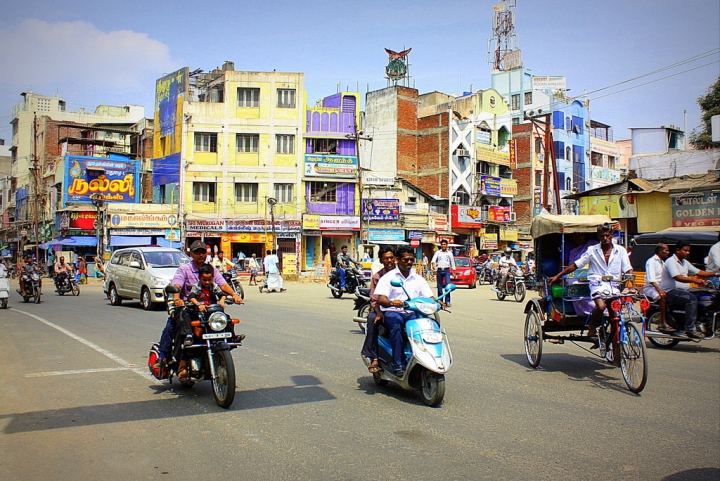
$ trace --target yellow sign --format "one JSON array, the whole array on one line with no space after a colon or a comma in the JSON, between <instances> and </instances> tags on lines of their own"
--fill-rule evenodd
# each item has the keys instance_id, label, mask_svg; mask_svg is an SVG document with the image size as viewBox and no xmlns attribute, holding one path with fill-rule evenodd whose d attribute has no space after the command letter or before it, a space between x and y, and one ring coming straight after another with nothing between
<instances>
[{"instance_id":1,"label":"yellow sign","mask_svg":"<svg viewBox=\"0 0 720 481\"><path fill-rule=\"evenodd\" d=\"M476 144L476 157L478 161L483 161L490 162L501 165L510 166L510 154L505 152L501 152L495 151L490 148L485 147L481 144Z\"/></svg>"},{"instance_id":2,"label":"yellow sign","mask_svg":"<svg viewBox=\"0 0 720 481\"><path fill-rule=\"evenodd\" d=\"M501 226L500 231L500 240L505 241L509 241L518 242L518 231L517 229L504 226Z\"/></svg>"},{"instance_id":3,"label":"yellow sign","mask_svg":"<svg viewBox=\"0 0 720 481\"><path fill-rule=\"evenodd\" d=\"M303 217L303 224L302 226L304 230L320 230L320 215L312 215L304 214Z\"/></svg>"},{"instance_id":4,"label":"yellow sign","mask_svg":"<svg viewBox=\"0 0 720 481\"><path fill-rule=\"evenodd\" d=\"M516 196L518 192L517 183L516 179L500 179L500 187L501 195L509 195Z\"/></svg>"}]
</instances>

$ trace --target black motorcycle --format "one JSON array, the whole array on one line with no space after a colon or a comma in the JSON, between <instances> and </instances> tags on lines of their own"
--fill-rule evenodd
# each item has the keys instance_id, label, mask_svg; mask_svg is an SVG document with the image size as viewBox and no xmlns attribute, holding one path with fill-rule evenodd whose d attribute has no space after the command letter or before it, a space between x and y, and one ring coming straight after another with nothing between
<instances>
[{"instance_id":1,"label":"black motorcycle","mask_svg":"<svg viewBox=\"0 0 720 481\"><path fill-rule=\"evenodd\" d=\"M357 287L366 287L366 282L365 277L362 271L355 267L346 269L345 270L346 285L344 289L340 289L340 276L336 269L332 271L330 277L330 282L326 285L331 291L334 298L341 298L344 293L354 293Z\"/></svg>"},{"instance_id":2,"label":"black motorcycle","mask_svg":"<svg viewBox=\"0 0 720 481\"><path fill-rule=\"evenodd\" d=\"M40 274L38 270L34 270L29 273L22 273L20 277L24 280L25 290L25 296L23 296L24 302L28 303L32 297L34 303L39 304L41 300L40 278ZM17 292L22 295L22 291L18 288Z\"/></svg>"},{"instance_id":3,"label":"black motorcycle","mask_svg":"<svg viewBox=\"0 0 720 481\"><path fill-rule=\"evenodd\" d=\"M663 332L658 329L661 324L661 314L658 304L651 302L646 315L648 322L647 330L645 334L654 346L667 349L675 347L680 342L686 342L690 341L697 342L714 338L716 334L720 334L720 287L709 282L706 287L689 289L698 299L698 307L695 328L706 336L702 339L689 338L684 333L684 306L671 305L667 306L666 321L677 332Z\"/></svg>"},{"instance_id":4,"label":"black motorcycle","mask_svg":"<svg viewBox=\"0 0 720 481\"><path fill-rule=\"evenodd\" d=\"M475 267L478 275L478 284L483 285L484 283L491 284L495 283L497 274L495 269L490 265L478 265Z\"/></svg>"},{"instance_id":5,"label":"black motorcycle","mask_svg":"<svg viewBox=\"0 0 720 481\"><path fill-rule=\"evenodd\" d=\"M169 315L176 320L176 325L180 325L184 311L188 312L191 318L191 334L186 337L182 329L176 329L171 358L159 369L154 367L158 357L158 345L154 344L150 352L148 363L151 374L159 380L167 379L171 382L174 375L179 377L181 366L187 370L187 378L179 380L184 387L191 387L197 382L208 380L212 382L214 397L219 407L228 408L234 400L236 384L235 366L230 351L240 346L245 336L234 334L234 325L240 323L239 319L231 319L224 311L223 306L216 304L206 306L206 312L200 312L195 305L187 303L183 306L175 306L171 296L179 291L178 286L170 285L165 288ZM225 302L230 305L233 300L229 298Z\"/></svg>"},{"instance_id":6,"label":"black motorcycle","mask_svg":"<svg viewBox=\"0 0 720 481\"><path fill-rule=\"evenodd\" d=\"M56 291L58 295L62 296L67 293L72 293L73 296L79 296L80 290L74 276L70 274L57 274L55 277Z\"/></svg>"},{"instance_id":7,"label":"black motorcycle","mask_svg":"<svg viewBox=\"0 0 720 481\"><path fill-rule=\"evenodd\" d=\"M354 293L356 297L353 309L357 311L357 316L353 318L353 322L358 323L358 326L363 333L365 333L367 324L367 318L370 312L370 288L362 287L357 287Z\"/></svg>"},{"instance_id":8,"label":"black motorcycle","mask_svg":"<svg viewBox=\"0 0 720 481\"><path fill-rule=\"evenodd\" d=\"M240 278L238 274L237 268L234 268L229 271L222 274L223 277L226 281L234 290L237 293L244 299L244 290L240 282Z\"/></svg>"}]
</instances>

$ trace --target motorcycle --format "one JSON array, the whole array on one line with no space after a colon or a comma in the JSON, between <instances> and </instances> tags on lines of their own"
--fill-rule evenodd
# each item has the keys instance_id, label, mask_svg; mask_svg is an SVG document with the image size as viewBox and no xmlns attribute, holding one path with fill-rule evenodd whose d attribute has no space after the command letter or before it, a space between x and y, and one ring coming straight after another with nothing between
<instances>
[{"instance_id":1,"label":"motorcycle","mask_svg":"<svg viewBox=\"0 0 720 481\"><path fill-rule=\"evenodd\" d=\"M33 270L30 274L20 274L26 279L24 280L25 286L25 296L23 296L23 299L27 304L33 297L34 303L39 304L41 300L40 279L40 274L37 270ZM17 289L18 294L22 295L21 289Z\"/></svg>"},{"instance_id":2,"label":"motorcycle","mask_svg":"<svg viewBox=\"0 0 720 481\"><path fill-rule=\"evenodd\" d=\"M478 276L478 282L481 286L483 283L492 284L496 281L496 270L490 265L477 265L476 269Z\"/></svg>"},{"instance_id":3,"label":"motorcycle","mask_svg":"<svg viewBox=\"0 0 720 481\"><path fill-rule=\"evenodd\" d=\"M181 291L176 286L170 285L165 288L168 310L168 314L179 322L185 310L189 312L193 320L191 322L192 334L186 340L177 328L172 350L174 354L169 362L158 368L154 367L158 357L158 343L153 345L148 358L150 373L159 380L169 380L171 384L173 376L179 374L180 361L184 361L189 374L188 378L179 382L185 387L190 388L197 382L209 379L212 383L214 396L217 404L223 408L228 408L234 400L236 383L234 363L230 351L242 345L243 335L234 335L234 325L240 323L239 319L231 319L224 311L223 306L216 304L206 306L206 312L201 312L193 305L175 306L171 295ZM225 303L232 304L232 300L228 298Z\"/></svg>"},{"instance_id":4,"label":"motorcycle","mask_svg":"<svg viewBox=\"0 0 720 481\"><path fill-rule=\"evenodd\" d=\"M238 274L237 268L233 268L228 272L222 274L223 278L225 279L228 284L230 284L234 291L240 295L244 300L244 290L240 282L240 278Z\"/></svg>"},{"instance_id":5,"label":"motorcycle","mask_svg":"<svg viewBox=\"0 0 720 481\"><path fill-rule=\"evenodd\" d=\"M446 332L440 326L437 317L433 318L441 308L440 301L457 287L453 284L448 284L443 294L437 299L420 297L413 299L408 298L404 303L404 308L416 313L418 317L405 323L406 338L404 349L407 366L401 376L396 376L392 368L392 345L389 335L383 324L379 324L378 333L378 354L381 371L373 373L373 379L377 386L386 386L391 380L406 390L420 390L423 403L429 406L437 406L442 403L445 392L445 374L450 370L453 360ZM404 283L399 279L391 279L391 286L402 287ZM366 365L370 365L371 359L362 358Z\"/></svg>"},{"instance_id":6,"label":"motorcycle","mask_svg":"<svg viewBox=\"0 0 720 481\"><path fill-rule=\"evenodd\" d=\"M351 293L355 292L356 287L366 287L366 282L364 274L356 267L345 269L346 285L344 289L340 289L340 276L336 269L331 272L330 280L327 286L331 291L334 298L341 298L344 293Z\"/></svg>"},{"instance_id":7,"label":"motorcycle","mask_svg":"<svg viewBox=\"0 0 720 481\"><path fill-rule=\"evenodd\" d=\"M678 343L691 341L698 342L714 338L716 334L720 335L720 287L709 282L705 288L691 288L690 291L698 297L698 305L696 321L696 328L706 336L702 339L689 338L684 333L684 306L671 305L666 307L666 322L678 332L664 332L657 329L661 323L661 316L659 305L651 301L647 313L648 323L646 336L655 347L669 349L675 347Z\"/></svg>"},{"instance_id":8,"label":"motorcycle","mask_svg":"<svg viewBox=\"0 0 720 481\"><path fill-rule=\"evenodd\" d=\"M7 309L9 297L10 288L10 284L9 279L6 272L3 269L0 273L0 307L3 309Z\"/></svg>"},{"instance_id":9,"label":"motorcycle","mask_svg":"<svg viewBox=\"0 0 720 481\"><path fill-rule=\"evenodd\" d=\"M353 322L358 323L358 327L360 328L361 332L366 333L367 319L370 312L370 288L361 287L357 286L354 293L356 297L353 309L357 311L357 316L353 317Z\"/></svg>"},{"instance_id":10,"label":"motorcycle","mask_svg":"<svg viewBox=\"0 0 720 481\"><path fill-rule=\"evenodd\" d=\"M512 295L518 303L524 300L526 293L525 278L521 270L516 267L511 267L506 280L505 285L493 287L492 290L496 292L497 297L500 301L504 300L506 296ZM500 273L497 277L501 277Z\"/></svg>"},{"instance_id":11,"label":"motorcycle","mask_svg":"<svg viewBox=\"0 0 720 481\"><path fill-rule=\"evenodd\" d=\"M79 286L76 281L75 277L71 274L67 274L63 276L61 275L56 275L56 291L58 295L62 296L67 293L72 293L73 296L79 296L80 292Z\"/></svg>"}]
</instances>

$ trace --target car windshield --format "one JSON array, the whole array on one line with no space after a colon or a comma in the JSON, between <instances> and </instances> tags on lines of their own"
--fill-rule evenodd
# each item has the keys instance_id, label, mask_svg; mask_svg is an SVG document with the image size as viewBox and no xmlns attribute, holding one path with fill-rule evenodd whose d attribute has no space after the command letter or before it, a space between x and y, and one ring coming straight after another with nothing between
<instances>
[{"instance_id":1,"label":"car windshield","mask_svg":"<svg viewBox=\"0 0 720 481\"><path fill-rule=\"evenodd\" d=\"M466 267L470 266L470 259L468 258L456 258L454 259L456 267Z\"/></svg>"},{"instance_id":2,"label":"car windshield","mask_svg":"<svg viewBox=\"0 0 720 481\"><path fill-rule=\"evenodd\" d=\"M146 264L150 267L177 267L190 261L190 257L179 251L157 251L155 252L144 252L143 254Z\"/></svg>"}]
</instances>

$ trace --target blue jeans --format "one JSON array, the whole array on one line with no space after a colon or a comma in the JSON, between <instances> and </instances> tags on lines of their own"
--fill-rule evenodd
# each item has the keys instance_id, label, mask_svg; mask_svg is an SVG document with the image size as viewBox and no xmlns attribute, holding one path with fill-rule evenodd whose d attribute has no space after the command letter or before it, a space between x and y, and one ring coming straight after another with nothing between
<instances>
[{"instance_id":1,"label":"blue jeans","mask_svg":"<svg viewBox=\"0 0 720 481\"><path fill-rule=\"evenodd\" d=\"M392 367L396 370L404 369L405 365L404 346L404 341L403 334L406 321L414 319L418 316L413 312L384 311L385 323L390 332L390 337L393 353Z\"/></svg>"},{"instance_id":2,"label":"blue jeans","mask_svg":"<svg viewBox=\"0 0 720 481\"><path fill-rule=\"evenodd\" d=\"M444 287L450 283L450 268L444 269L438 269L436 279L437 282L438 296L442 295L444 291ZM449 293L443 300L447 303L451 303L451 297Z\"/></svg>"},{"instance_id":3,"label":"blue jeans","mask_svg":"<svg viewBox=\"0 0 720 481\"><path fill-rule=\"evenodd\" d=\"M340 289L344 289L346 285L346 273L345 269L338 267L336 267L340 280Z\"/></svg>"},{"instance_id":4,"label":"blue jeans","mask_svg":"<svg viewBox=\"0 0 720 481\"><path fill-rule=\"evenodd\" d=\"M674 289L667 291L666 305L670 306L671 305L684 306L685 320L684 331L694 331L697 312L698 301L696 296L691 292L679 289Z\"/></svg>"},{"instance_id":5,"label":"blue jeans","mask_svg":"<svg viewBox=\"0 0 720 481\"><path fill-rule=\"evenodd\" d=\"M174 322L172 318L168 316L167 322L162 332L158 348L160 358L167 358L173 341Z\"/></svg>"}]
</instances>

